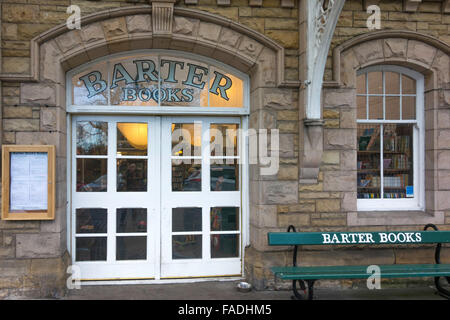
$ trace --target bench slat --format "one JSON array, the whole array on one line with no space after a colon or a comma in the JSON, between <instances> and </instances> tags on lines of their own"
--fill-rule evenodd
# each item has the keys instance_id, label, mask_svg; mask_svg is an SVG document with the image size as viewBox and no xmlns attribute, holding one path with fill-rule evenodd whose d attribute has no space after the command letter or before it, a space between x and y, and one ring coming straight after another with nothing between
<instances>
[{"instance_id":1,"label":"bench slat","mask_svg":"<svg viewBox=\"0 0 450 320\"><path fill-rule=\"evenodd\" d=\"M272 267L271 271L278 277L285 280L290 280L301 279L306 280L329 279L366 279L373 274L367 272L368 265L364 266L325 266L303 267ZM397 265L380 265L380 278L398 278L421 277L450 276L450 264L415 264L405 265L399 264Z\"/></svg>"},{"instance_id":2,"label":"bench slat","mask_svg":"<svg viewBox=\"0 0 450 320\"><path fill-rule=\"evenodd\" d=\"M366 244L406 244L443 243L450 243L450 231L397 231L395 232L382 231L378 232L268 232L268 245L343 245Z\"/></svg>"}]
</instances>

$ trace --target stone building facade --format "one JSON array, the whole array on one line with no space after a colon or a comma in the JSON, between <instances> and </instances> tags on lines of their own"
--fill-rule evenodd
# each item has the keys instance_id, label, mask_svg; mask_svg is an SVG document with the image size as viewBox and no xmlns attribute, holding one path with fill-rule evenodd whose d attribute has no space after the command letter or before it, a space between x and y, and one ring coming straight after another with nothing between
<instances>
[{"instance_id":1,"label":"stone building facade","mask_svg":"<svg viewBox=\"0 0 450 320\"><path fill-rule=\"evenodd\" d=\"M66 289L67 267L72 264L74 253L70 226L71 180L67 168L71 165L70 142L74 140L68 128L72 115L66 108L67 72L97 59L134 50L176 50L214 59L249 76L249 101L248 128L279 130L279 171L273 176L260 175L260 165L249 165L247 182L241 190L248 193L248 213L241 229L247 241L242 252L243 266L242 275L258 289L271 288L288 285L275 281L269 270L270 266L290 264L291 258L289 248L274 248L267 245L267 231L284 231L291 224L301 231L338 231L421 230L426 223L433 223L443 230L450 229L450 1L386 1L318 1L319 9L303 0L181 0L177 1L119 0L2 0L1 5L1 140L3 145L56 145L56 215L53 221L0 221L0 296L61 296ZM378 65L403 67L423 75L423 150L418 150L423 162L415 174L424 176L414 188L423 188L420 209L391 210L389 206L371 210L358 208L358 113L357 90L360 73ZM352 264L433 263L433 249L429 247L402 249L384 246L376 248L303 248L298 261L303 265ZM66 28L67 8L76 4L81 10L81 29ZM365 10L371 3L380 6L381 30L369 30L366 21L372 15ZM308 90L309 82L317 83L315 68L321 69L319 90ZM324 282L323 285L353 286L356 282ZM441 254L443 261L450 261L450 251L445 247ZM325 19L312 29L307 27L315 19ZM312 37L317 37L317 48Z\"/></svg>"}]
</instances>

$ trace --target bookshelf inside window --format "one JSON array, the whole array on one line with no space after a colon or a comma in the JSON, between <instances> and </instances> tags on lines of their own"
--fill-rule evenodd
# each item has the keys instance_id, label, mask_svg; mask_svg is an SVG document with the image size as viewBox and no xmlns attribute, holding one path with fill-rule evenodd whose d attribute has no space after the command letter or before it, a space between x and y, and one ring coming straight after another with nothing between
<instances>
[{"instance_id":1,"label":"bookshelf inside window","mask_svg":"<svg viewBox=\"0 0 450 320\"><path fill-rule=\"evenodd\" d=\"M412 148L413 124L358 124L358 143L357 166L358 173L357 190L357 197L360 199L391 199L408 198L413 197L414 193L413 182L413 152Z\"/></svg>"}]
</instances>

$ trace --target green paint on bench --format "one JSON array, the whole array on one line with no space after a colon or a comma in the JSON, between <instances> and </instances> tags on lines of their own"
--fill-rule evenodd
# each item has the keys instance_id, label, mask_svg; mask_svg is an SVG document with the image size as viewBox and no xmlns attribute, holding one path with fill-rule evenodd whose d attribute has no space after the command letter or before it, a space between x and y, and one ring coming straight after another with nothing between
<instances>
[{"instance_id":1,"label":"green paint on bench","mask_svg":"<svg viewBox=\"0 0 450 320\"><path fill-rule=\"evenodd\" d=\"M330 279L366 279L373 274L367 272L368 266L353 266L325 266L303 267L272 267L271 271L278 277L285 280L294 280L298 279L307 280ZM378 265L380 268L380 278L398 278L423 277L450 276L450 264L410 264L406 265L399 264L395 265Z\"/></svg>"},{"instance_id":2,"label":"green paint on bench","mask_svg":"<svg viewBox=\"0 0 450 320\"><path fill-rule=\"evenodd\" d=\"M399 231L395 232L383 231L378 232L275 232L268 232L268 245L344 245L367 244L407 244L446 243L450 243L450 231Z\"/></svg>"}]
</instances>

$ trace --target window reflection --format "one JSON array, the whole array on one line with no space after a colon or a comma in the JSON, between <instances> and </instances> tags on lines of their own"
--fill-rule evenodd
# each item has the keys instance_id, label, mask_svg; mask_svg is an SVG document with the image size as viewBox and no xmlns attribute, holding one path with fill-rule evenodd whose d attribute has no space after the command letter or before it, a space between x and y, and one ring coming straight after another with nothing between
<instances>
[{"instance_id":1,"label":"window reflection","mask_svg":"<svg viewBox=\"0 0 450 320\"><path fill-rule=\"evenodd\" d=\"M76 188L77 192L107 192L107 159L80 159L80 158L76 160L77 166L77 183Z\"/></svg>"},{"instance_id":2,"label":"window reflection","mask_svg":"<svg viewBox=\"0 0 450 320\"><path fill-rule=\"evenodd\" d=\"M192 207L194 208L172 208L172 232L198 231L202 231L202 208L198 208Z\"/></svg>"},{"instance_id":3,"label":"window reflection","mask_svg":"<svg viewBox=\"0 0 450 320\"><path fill-rule=\"evenodd\" d=\"M141 208L121 208L117 210L117 218L116 222L117 226L116 227L117 233L121 233L146 232L147 230L147 209Z\"/></svg>"},{"instance_id":4,"label":"window reflection","mask_svg":"<svg viewBox=\"0 0 450 320\"><path fill-rule=\"evenodd\" d=\"M172 160L172 191L201 191L201 164L197 164L192 160L185 161L181 163L177 160Z\"/></svg>"},{"instance_id":5,"label":"window reflection","mask_svg":"<svg viewBox=\"0 0 450 320\"><path fill-rule=\"evenodd\" d=\"M211 156L238 156L238 141L237 141L239 125L237 124L211 124L210 129Z\"/></svg>"},{"instance_id":6,"label":"window reflection","mask_svg":"<svg viewBox=\"0 0 450 320\"><path fill-rule=\"evenodd\" d=\"M76 126L77 146L77 155L107 155L107 138L108 124L107 122L93 121L78 121Z\"/></svg>"},{"instance_id":7,"label":"window reflection","mask_svg":"<svg viewBox=\"0 0 450 320\"><path fill-rule=\"evenodd\" d=\"M117 161L117 191L147 191L147 159L121 159Z\"/></svg>"},{"instance_id":8,"label":"window reflection","mask_svg":"<svg viewBox=\"0 0 450 320\"><path fill-rule=\"evenodd\" d=\"M173 235L172 238L172 259L202 259L202 235Z\"/></svg>"},{"instance_id":9,"label":"window reflection","mask_svg":"<svg viewBox=\"0 0 450 320\"><path fill-rule=\"evenodd\" d=\"M76 238L76 261L106 261L107 244L106 237L84 237L80 238Z\"/></svg>"},{"instance_id":10,"label":"window reflection","mask_svg":"<svg viewBox=\"0 0 450 320\"><path fill-rule=\"evenodd\" d=\"M117 155L147 156L148 132L148 127L147 123L117 123Z\"/></svg>"},{"instance_id":11,"label":"window reflection","mask_svg":"<svg viewBox=\"0 0 450 320\"><path fill-rule=\"evenodd\" d=\"M76 233L107 233L107 209L95 208L81 208L76 210Z\"/></svg>"},{"instance_id":12,"label":"window reflection","mask_svg":"<svg viewBox=\"0 0 450 320\"><path fill-rule=\"evenodd\" d=\"M210 185L211 191L239 191L239 165L237 159L216 159L211 161L210 172Z\"/></svg>"}]
</instances>

